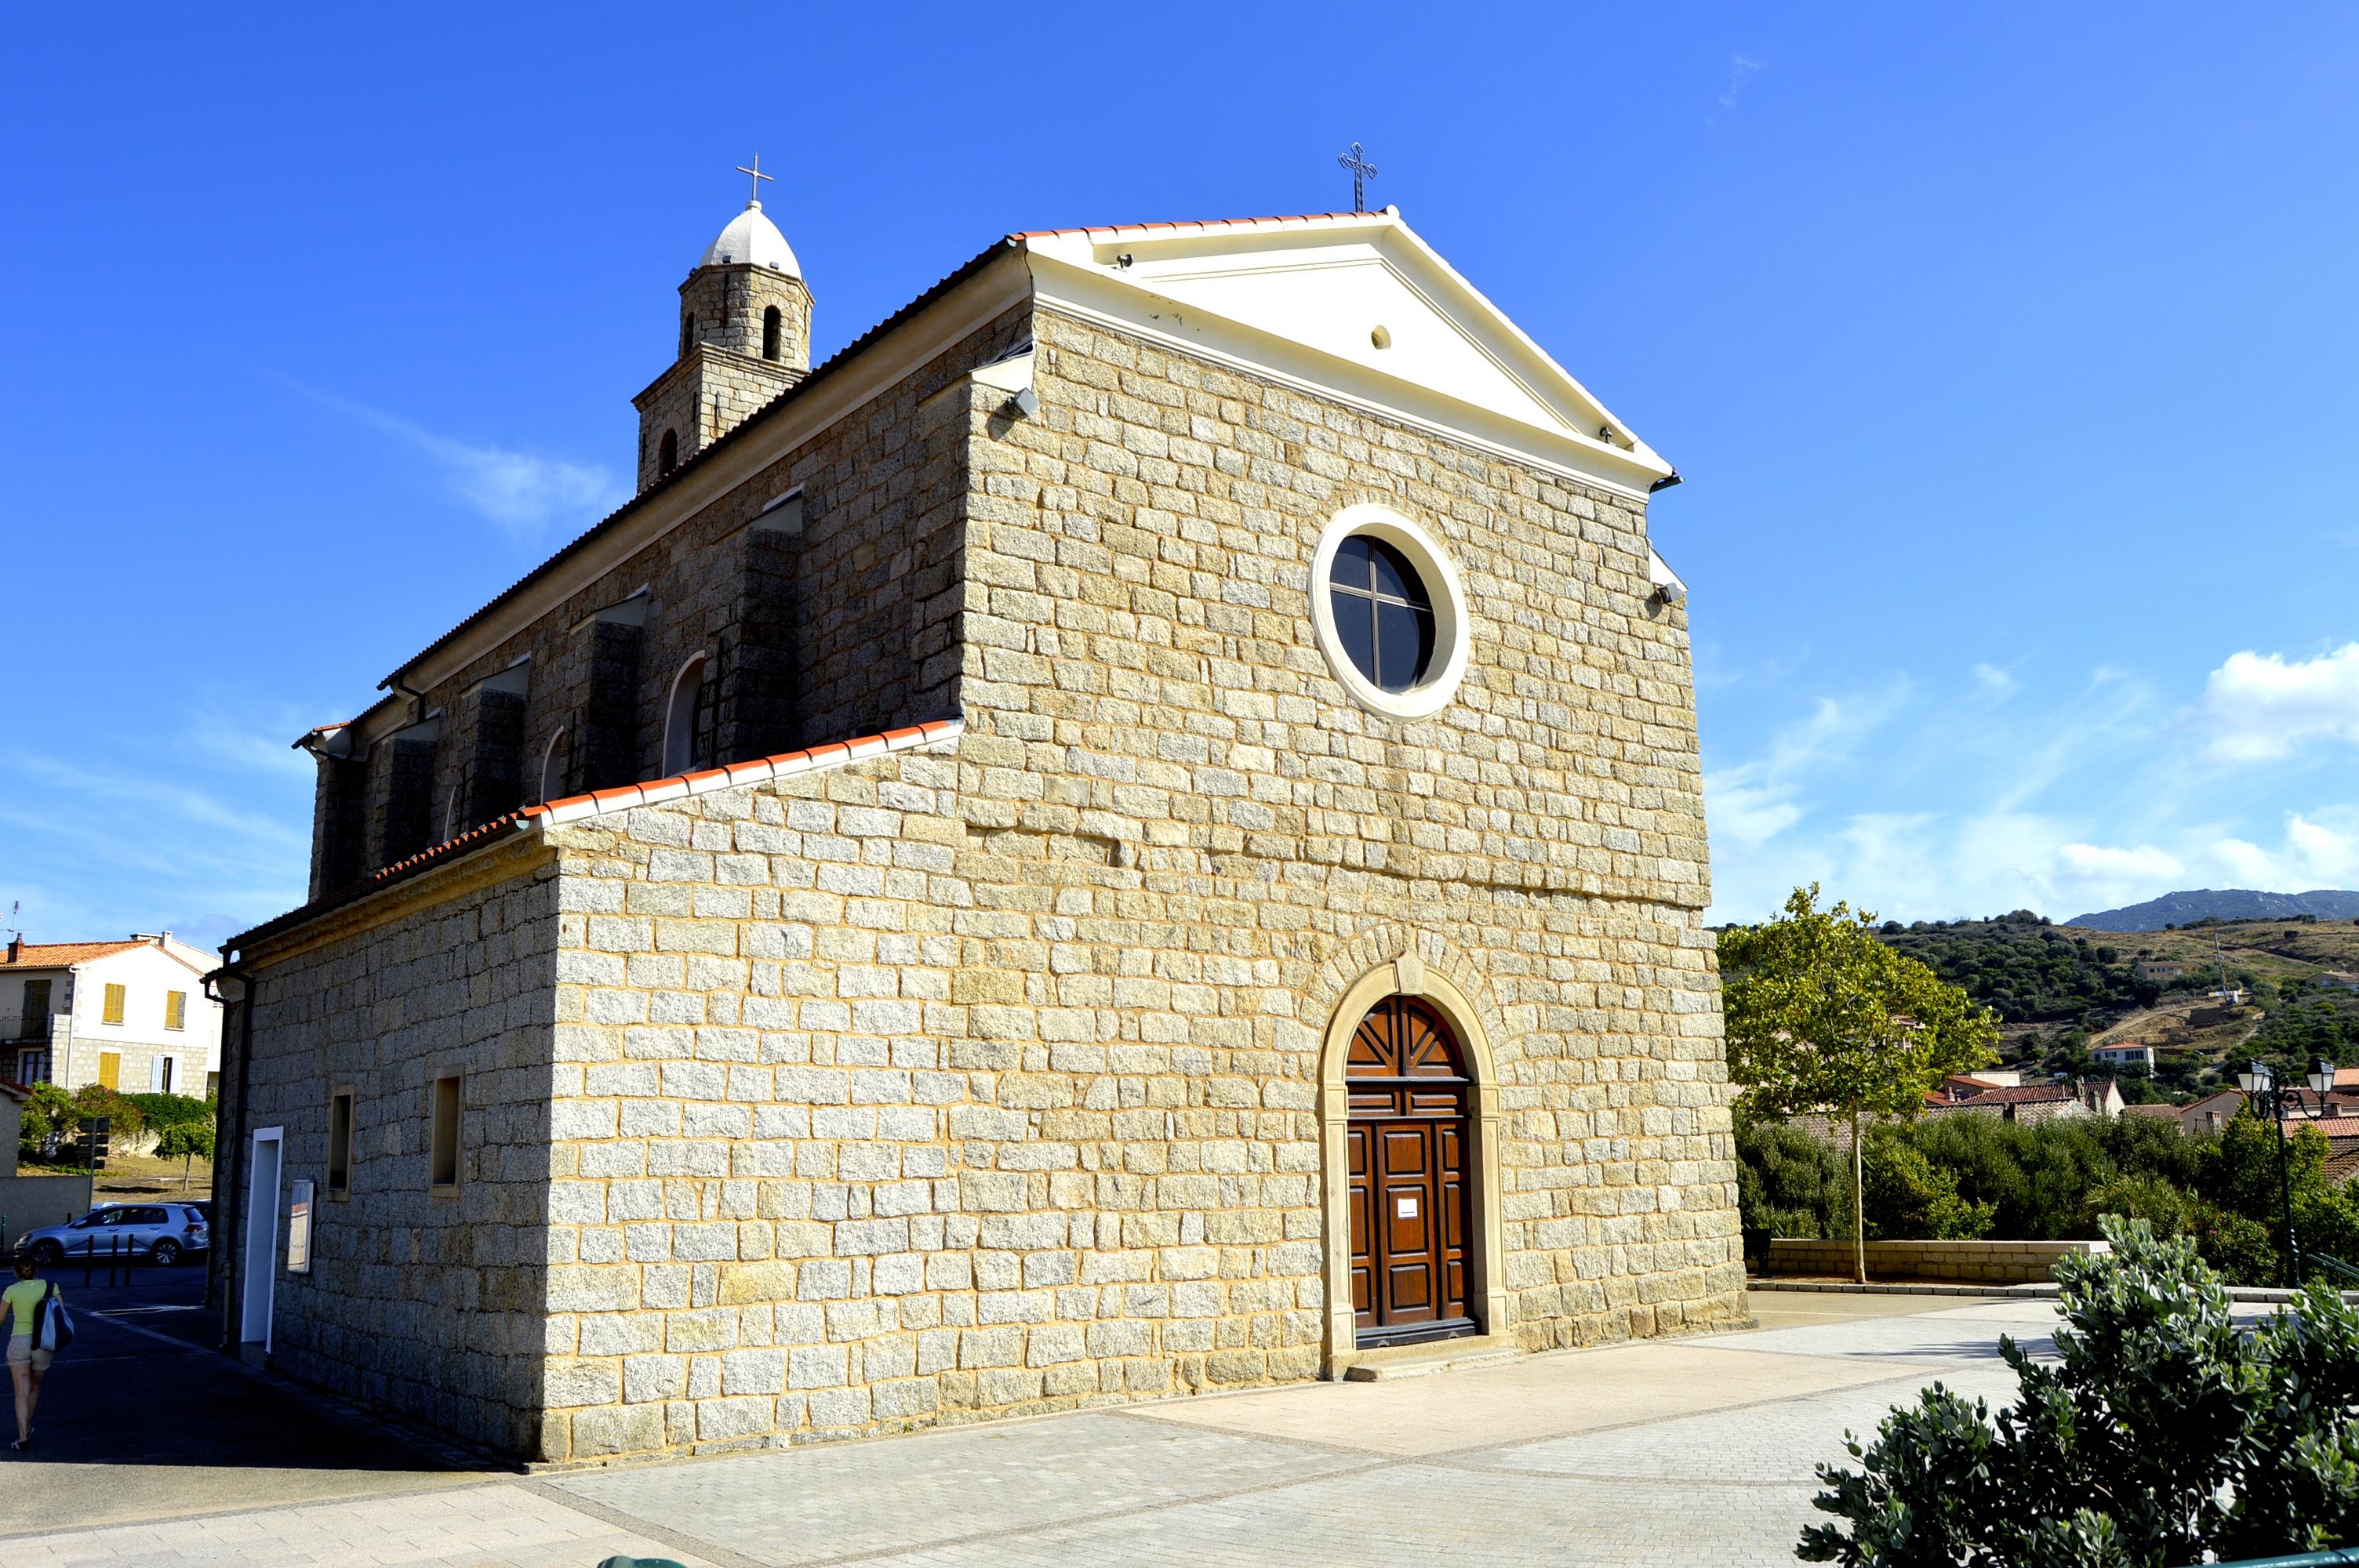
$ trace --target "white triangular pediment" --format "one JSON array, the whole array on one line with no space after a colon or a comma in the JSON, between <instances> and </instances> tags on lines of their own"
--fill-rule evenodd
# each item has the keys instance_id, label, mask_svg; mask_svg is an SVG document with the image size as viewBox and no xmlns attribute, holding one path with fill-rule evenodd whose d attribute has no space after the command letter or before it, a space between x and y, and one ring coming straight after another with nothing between
<instances>
[{"instance_id":1,"label":"white triangular pediment","mask_svg":"<svg viewBox=\"0 0 2359 1568\"><path fill-rule=\"evenodd\" d=\"M1051 265L1035 269L1044 294L1096 314L1366 403L1640 491L1671 470L1581 384L1390 212L1320 218L1060 232L1022 237L1036 257Z\"/></svg>"}]
</instances>

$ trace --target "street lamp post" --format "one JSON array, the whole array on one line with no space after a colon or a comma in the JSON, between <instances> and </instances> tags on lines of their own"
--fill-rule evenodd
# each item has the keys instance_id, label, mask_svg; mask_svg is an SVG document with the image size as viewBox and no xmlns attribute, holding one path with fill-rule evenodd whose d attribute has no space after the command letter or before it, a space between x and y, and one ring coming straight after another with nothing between
<instances>
[{"instance_id":1,"label":"street lamp post","mask_svg":"<svg viewBox=\"0 0 2359 1568\"><path fill-rule=\"evenodd\" d=\"M2314 1061L2306 1082L2319 1096L2314 1111L2303 1108L2298 1091L2281 1087L2273 1069L2256 1058L2237 1073L2237 1084L2259 1114L2273 1122L2277 1137L2287 1277L2293 1289L2301 1288L2300 1253L2296 1239L2290 1204L2289 1150L2285 1126L2290 1099L2292 1115L2325 1116L2328 1095L2334 1087L2335 1067L2321 1057Z\"/></svg>"}]
</instances>

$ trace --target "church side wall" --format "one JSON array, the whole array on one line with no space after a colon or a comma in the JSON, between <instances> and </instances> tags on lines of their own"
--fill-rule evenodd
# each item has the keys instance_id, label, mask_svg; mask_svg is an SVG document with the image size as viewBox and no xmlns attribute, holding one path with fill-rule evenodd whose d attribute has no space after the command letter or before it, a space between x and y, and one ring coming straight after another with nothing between
<instances>
[{"instance_id":1,"label":"church side wall","mask_svg":"<svg viewBox=\"0 0 2359 1568\"><path fill-rule=\"evenodd\" d=\"M540 1440L556 886L546 859L496 849L325 920L308 933L246 955L257 1000L244 1126L284 1129L280 1234L270 1348L273 1367L321 1388L411 1414L471 1442L516 1454L536 1454ZM437 1077L462 1076L461 1183L449 1194L429 1191L429 1096ZM314 1182L311 1272L292 1274L283 1269L288 1184L300 1177ZM328 1193L329 1097L346 1088L355 1095L349 1197Z\"/></svg>"},{"instance_id":2,"label":"church side wall","mask_svg":"<svg viewBox=\"0 0 2359 1568\"><path fill-rule=\"evenodd\" d=\"M936 395L1020 338L1029 318L1017 310L982 329L713 503L426 694L421 708L459 715L467 687L530 654L534 667L520 732L527 800L538 797L539 759L559 726L577 726L586 696L583 620L644 586L649 592L639 665L635 781L660 776L667 708L675 675L694 652L721 657L738 643L745 527L769 502L799 486L805 492L793 607L799 745L815 744L944 717L957 710L954 630L962 600L958 562L967 483L964 396ZM462 784L467 754L446 719L431 795L439 839L444 805Z\"/></svg>"}]
</instances>

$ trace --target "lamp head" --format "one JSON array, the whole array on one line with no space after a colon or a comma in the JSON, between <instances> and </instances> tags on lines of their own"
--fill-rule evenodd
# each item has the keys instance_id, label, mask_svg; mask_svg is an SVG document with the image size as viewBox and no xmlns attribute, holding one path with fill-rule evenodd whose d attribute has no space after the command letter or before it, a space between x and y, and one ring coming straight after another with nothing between
<instances>
[{"instance_id":1,"label":"lamp head","mask_svg":"<svg viewBox=\"0 0 2359 1568\"><path fill-rule=\"evenodd\" d=\"M2315 1059L2308 1077L2309 1085L2322 1097L2332 1092L2335 1085L2336 1069L2332 1063L2323 1058Z\"/></svg>"},{"instance_id":2,"label":"lamp head","mask_svg":"<svg viewBox=\"0 0 2359 1568\"><path fill-rule=\"evenodd\" d=\"M2274 1076L2267 1065L2257 1059L2253 1059L2236 1074L2239 1087L2247 1095L2264 1092L2274 1086Z\"/></svg>"}]
</instances>

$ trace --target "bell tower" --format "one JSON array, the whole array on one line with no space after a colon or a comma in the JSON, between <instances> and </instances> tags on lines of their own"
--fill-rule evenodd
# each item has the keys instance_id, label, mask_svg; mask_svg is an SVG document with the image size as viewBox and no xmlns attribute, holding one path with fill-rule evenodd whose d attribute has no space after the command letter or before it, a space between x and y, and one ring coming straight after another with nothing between
<instances>
[{"instance_id":1,"label":"bell tower","mask_svg":"<svg viewBox=\"0 0 2359 1568\"><path fill-rule=\"evenodd\" d=\"M757 157L748 173L756 194L714 241L679 288L679 356L674 364L633 400L640 415L638 489L646 490L808 374L811 299L794 254L758 200L758 182L774 178L759 172Z\"/></svg>"}]
</instances>

